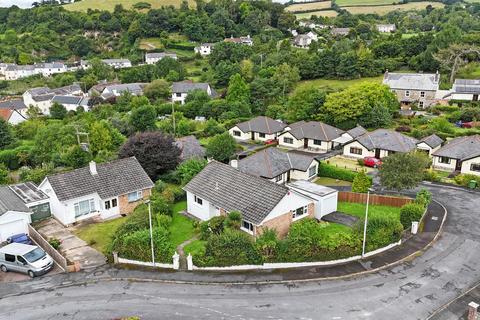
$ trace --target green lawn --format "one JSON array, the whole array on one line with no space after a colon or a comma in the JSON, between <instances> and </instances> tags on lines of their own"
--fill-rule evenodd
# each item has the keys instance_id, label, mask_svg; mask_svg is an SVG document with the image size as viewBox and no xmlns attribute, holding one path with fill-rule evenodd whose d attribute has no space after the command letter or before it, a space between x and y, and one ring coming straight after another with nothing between
<instances>
[{"instance_id":1,"label":"green lawn","mask_svg":"<svg viewBox=\"0 0 480 320\"><path fill-rule=\"evenodd\" d=\"M136 0L84 0L76 2L64 6L66 10L73 11L87 11L87 9L95 9L113 11L115 5L120 4L127 9L131 8L133 5L142 1ZM143 1L151 4L153 9L159 8L163 6L167 6L172 5L179 8L182 1L180 0L143 0ZM193 9L195 6L195 1L189 0L189 6Z\"/></svg>"},{"instance_id":2,"label":"green lawn","mask_svg":"<svg viewBox=\"0 0 480 320\"><path fill-rule=\"evenodd\" d=\"M342 180L335 179L327 177L318 177L314 182L317 184L327 186L351 186L352 184L351 182Z\"/></svg>"},{"instance_id":3,"label":"green lawn","mask_svg":"<svg viewBox=\"0 0 480 320\"><path fill-rule=\"evenodd\" d=\"M362 78L358 79L348 80L339 80L319 79L300 81L297 86L295 90L300 90L298 89L312 87L337 91L344 89L354 84L362 82L371 81L381 83L383 78L383 74L382 76Z\"/></svg>"},{"instance_id":4,"label":"green lawn","mask_svg":"<svg viewBox=\"0 0 480 320\"><path fill-rule=\"evenodd\" d=\"M184 247L184 250L186 254L190 254L189 253L193 256L198 255L203 255L205 248L207 242L203 240L194 240L189 244Z\"/></svg>"},{"instance_id":5,"label":"green lawn","mask_svg":"<svg viewBox=\"0 0 480 320\"><path fill-rule=\"evenodd\" d=\"M83 240L87 242L87 244L91 246L104 254L108 254L108 246L110 245L112 237L115 232L120 225L123 224L127 217L122 217L115 219L99 223L94 223L79 227L74 230L74 234Z\"/></svg>"},{"instance_id":6,"label":"green lawn","mask_svg":"<svg viewBox=\"0 0 480 320\"><path fill-rule=\"evenodd\" d=\"M358 203L338 202L337 210L340 212L346 213L360 218L364 218L365 214L366 204ZM369 205L369 217L382 215L392 216L396 218L396 219L400 219L400 208L396 207L377 205Z\"/></svg>"},{"instance_id":7,"label":"green lawn","mask_svg":"<svg viewBox=\"0 0 480 320\"><path fill-rule=\"evenodd\" d=\"M342 7L347 6L355 6L374 5L385 5L392 4L396 1L392 0L336 0L336 4Z\"/></svg>"},{"instance_id":8,"label":"green lawn","mask_svg":"<svg viewBox=\"0 0 480 320\"><path fill-rule=\"evenodd\" d=\"M182 201L177 203L173 207L173 213L172 222L169 228L170 234L170 238L172 245L176 248L180 244L194 236L195 230L193 226L193 221L190 219L182 215L178 212L186 209L186 201Z\"/></svg>"}]
</instances>

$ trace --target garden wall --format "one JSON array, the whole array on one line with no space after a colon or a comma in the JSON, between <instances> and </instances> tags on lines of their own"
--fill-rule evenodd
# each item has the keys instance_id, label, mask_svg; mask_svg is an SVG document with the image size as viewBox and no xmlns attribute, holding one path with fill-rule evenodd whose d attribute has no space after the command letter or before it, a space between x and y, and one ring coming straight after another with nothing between
<instances>
[{"instance_id":1,"label":"garden wall","mask_svg":"<svg viewBox=\"0 0 480 320\"><path fill-rule=\"evenodd\" d=\"M65 271L68 272L69 268L68 267L67 259L63 256L55 249L50 245L48 241L43 238L41 234L37 231L30 225L28 225L28 227L29 235L34 242L40 247L49 255L50 255L55 262Z\"/></svg>"},{"instance_id":2,"label":"garden wall","mask_svg":"<svg viewBox=\"0 0 480 320\"><path fill-rule=\"evenodd\" d=\"M381 205L397 207L401 207L406 204L412 202L413 200L412 198L402 197L386 196L384 195L370 194L369 203L371 205ZM362 203L366 203L367 199L367 194L363 193L356 193L352 192L340 191L338 195L338 201L341 202Z\"/></svg>"}]
</instances>

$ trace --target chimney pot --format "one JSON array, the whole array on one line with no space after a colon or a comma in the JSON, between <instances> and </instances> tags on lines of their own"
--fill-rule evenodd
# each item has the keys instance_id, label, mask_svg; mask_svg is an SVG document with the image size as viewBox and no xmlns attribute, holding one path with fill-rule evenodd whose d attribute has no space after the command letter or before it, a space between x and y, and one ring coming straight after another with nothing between
<instances>
[{"instance_id":1,"label":"chimney pot","mask_svg":"<svg viewBox=\"0 0 480 320\"><path fill-rule=\"evenodd\" d=\"M96 165L95 161L91 161L89 164L89 168L91 175L96 175L98 174Z\"/></svg>"}]
</instances>

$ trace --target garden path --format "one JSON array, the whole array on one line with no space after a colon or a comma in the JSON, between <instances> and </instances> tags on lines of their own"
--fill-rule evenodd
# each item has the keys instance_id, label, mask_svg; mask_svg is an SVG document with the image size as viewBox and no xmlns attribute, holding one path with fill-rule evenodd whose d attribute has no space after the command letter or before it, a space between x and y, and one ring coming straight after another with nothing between
<instances>
[{"instance_id":1,"label":"garden path","mask_svg":"<svg viewBox=\"0 0 480 320\"><path fill-rule=\"evenodd\" d=\"M185 241L184 242L177 246L176 250L180 257L179 260L179 264L180 270L187 270L187 258L184 251L184 247L194 241L198 239L198 236L196 235L191 238Z\"/></svg>"}]
</instances>

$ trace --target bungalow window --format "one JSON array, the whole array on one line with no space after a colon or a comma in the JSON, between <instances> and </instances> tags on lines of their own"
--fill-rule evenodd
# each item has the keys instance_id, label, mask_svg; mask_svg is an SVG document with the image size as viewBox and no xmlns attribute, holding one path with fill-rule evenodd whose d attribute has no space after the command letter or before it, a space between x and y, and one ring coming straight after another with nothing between
<instances>
[{"instance_id":1,"label":"bungalow window","mask_svg":"<svg viewBox=\"0 0 480 320\"><path fill-rule=\"evenodd\" d=\"M306 214L307 214L308 208L307 210L307 206L303 206L305 207L296 208L298 209L294 210L292 215L293 219L299 218L300 217Z\"/></svg>"},{"instance_id":2,"label":"bungalow window","mask_svg":"<svg viewBox=\"0 0 480 320\"><path fill-rule=\"evenodd\" d=\"M447 157L439 157L439 163L445 164L449 164L451 163L451 159Z\"/></svg>"},{"instance_id":3,"label":"bungalow window","mask_svg":"<svg viewBox=\"0 0 480 320\"><path fill-rule=\"evenodd\" d=\"M350 152L351 154L362 155L363 150L360 148L355 147L351 147L350 150Z\"/></svg>"},{"instance_id":4,"label":"bungalow window","mask_svg":"<svg viewBox=\"0 0 480 320\"><path fill-rule=\"evenodd\" d=\"M203 199L200 198L196 196L194 196L194 199L195 203L200 204L198 205L203 205Z\"/></svg>"},{"instance_id":5,"label":"bungalow window","mask_svg":"<svg viewBox=\"0 0 480 320\"><path fill-rule=\"evenodd\" d=\"M105 209L107 210L111 208L111 204L110 201L105 201Z\"/></svg>"},{"instance_id":6,"label":"bungalow window","mask_svg":"<svg viewBox=\"0 0 480 320\"><path fill-rule=\"evenodd\" d=\"M423 98L425 97L425 91L421 91L420 93L420 97Z\"/></svg>"},{"instance_id":7,"label":"bungalow window","mask_svg":"<svg viewBox=\"0 0 480 320\"><path fill-rule=\"evenodd\" d=\"M320 140L314 139L313 142L314 145L322 145L322 141Z\"/></svg>"},{"instance_id":8,"label":"bungalow window","mask_svg":"<svg viewBox=\"0 0 480 320\"><path fill-rule=\"evenodd\" d=\"M142 191L134 191L136 192L129 193L128 196L128 202L135 202L141 199L142 197Z\"/></svg>"},{"instance_id":9,"label":"bungalow window","mask_svg":"<svg viewBox=\"0 0 480 320\"><path fill-rule=\"evenodd\" d=\"M312 177L316 175L317 173L317 167L316 165L314 166L309 168L309 177Z\"/></svg>"},{"instance_id":10,"label":"bungalow window","mask_svg":"<svg viewBox=\"0 0 480 320\"><path fill-rule=\"evenodd\" d=\"M94 199L89 199L74 203L75 218L76 217L83 216L95 211L95 203Z\"/></svg>"},{"instance_id":11,"label":"bungalow window","mask_svg":"<svg viewBox=\"0 0 480 320\"><path fill-rule=\"evenodd\" d=\"M111 206L112 208L117 207L118 203L117 204L117 199L115 198L116 199L112 199L111 202Z\"/></svg>"},{"instance_id":12,"label":"bungalow window","mask_svg":"<svg viewBox=\"0 0 480 320\"><path fill-rule=\"evenodd\" d=\"M265 133L259 133L259 137L261 138L265 138L266 137Z\"/></svg>"},{"instance_id":13,"label":"bungalow window","mask_svg":"<svg viewBox=\"0 0 480 320\"><path fill-rule=\"evenodd\" d=\"M284 143L289 144L293 144L293 138L285 137L283 139Z\"/></svg>"},{"instance_id":14,"label":"bungalow window","mask_svg":"<svg viewBox=\"0 0 480 320\"><path fill-rule=\"evenodd\" d=\"M473 163L475 164L471 164L470 169L470 171L473 171L480 172L480 164L478 163Z\"/></svg>"},{"instance_id":15,"label":"bungalow window","mask_svg":"<svg viewBox=\"0 0 480 320\"><path fill-rule=\"evenodd\" d=\"M408 90L406 91L405 92L405 97L410 97L410 91Z\"/></svg>"},{"instance_id":16,"label":"bungalow window","mask_svg":"<svg viewBox=\"0 0 480 320\"><path fill-rule=\"evenodd\" d=\"M241 132L237 130L234 130L233 133L233 135L238 137L241 136Z\"/></svg>"},{"instance_id":17,"label":"bungalow window","mask_svg":"<svg viewBox=\"0 0 480 320\"><path fill-rule=\"evenodd\" d=\"M176 97L181 97L183 95L180 93L176 93Z\"/></svg>"},{"instance_id":18,"label":"bungalow window","mask_svg":"<svg viewBox=\"0 0 480 320\"><path fill-rule=\"evenodd\" d=\"M253 234L254 230L254 225L251 223L247 221L243 220L242 221L242 229L252 234Z\"/></svg>"}]
</instances>

